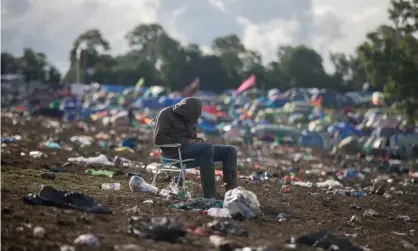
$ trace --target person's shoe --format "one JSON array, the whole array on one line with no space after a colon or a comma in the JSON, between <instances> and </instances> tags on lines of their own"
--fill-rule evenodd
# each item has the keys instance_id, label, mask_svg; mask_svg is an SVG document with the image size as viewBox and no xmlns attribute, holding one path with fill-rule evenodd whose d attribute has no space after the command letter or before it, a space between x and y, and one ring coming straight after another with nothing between
<instances>
[{"instance_id":1,"label":"person's shoe","mask_svg":"<svg viewBox=\"0 0 418 251\"><path fill-rule=\"evenodd\" d=\"M225 183L224 186L226 191L228 191L236 188L238 186L235 184L231 184Z\"/></svg>"},{"instance_id":2,"label":"person's shoe","mask_svg":"<svg viewBox=\"0 0 418 251\"><path fill-rule=\"evenodd\" d=\"M217 193L215 197L216 200L222 200L223 202L224 198L224 195L222 195L218 193Z\"/></svg>"}]
</instances>

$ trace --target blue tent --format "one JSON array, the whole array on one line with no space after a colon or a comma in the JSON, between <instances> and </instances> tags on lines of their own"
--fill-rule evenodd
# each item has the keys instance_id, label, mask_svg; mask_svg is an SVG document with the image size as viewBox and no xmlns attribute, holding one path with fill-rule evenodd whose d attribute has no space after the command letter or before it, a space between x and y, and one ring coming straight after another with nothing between
<instances>
[{"instance_id":1,"label":"blue tent","mask_svg":"<svg viewBox=\"0 0 418 251\"><path fill-rule=\"evenodd\" d=\"M350 136L355 135L360 136L364 136L364 133L358 129L351 125L346 123L335 123L328 127L328 132L332 134L333 134L338 131L339 133L340 138L343 139Z\"/></svg>"},{"instance_id":2,"label":"blue tent","mask_svg":"<svg viewBox=\"0 0 418 251\"><path fill-rule=\"evenodd\" d=\"M127 89L132 89L136 87L134 86L127 86L111 85L100 85L101 88L107 92L121 93Z\"/></svg>"},{"instance_id":3,"label":"blue tent","mask_svg":"<svg viewBox=\"0 0 418 251\"><path fill-rule=\"evenodd\" d=\"M319 148L323 148L324 146L324 139L318 134L307 130L303 130L299 139L299 142L300 146L306 147Z\"/></svg>"}]
</instances>

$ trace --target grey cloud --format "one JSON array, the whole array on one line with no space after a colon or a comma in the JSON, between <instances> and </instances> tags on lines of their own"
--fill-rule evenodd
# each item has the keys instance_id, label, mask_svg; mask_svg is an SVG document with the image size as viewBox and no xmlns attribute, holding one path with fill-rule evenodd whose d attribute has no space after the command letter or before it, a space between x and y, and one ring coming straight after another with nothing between
<instances>
[{"instance_id":1,"label":"grey cloud","mask_svg":"<svg viewBox=\"0 0 418 251\"><path fill-rule=\"evenodd\" d=\"M286 25L286 22L275 22L274 20L292 21L298 23L298 29L293 33L285 34L293 37L286 39L294 44L306 44L312 46L318 42L325 51L329 43L337 39L341 39L349 30L342 34L341 25L348 17L343 20L339 17L345 10L340 8L337 12L327 12L317 15L313 12L316 1L322 1L322 6L325 0L177 0L139 0L135 1L121 0L116 1L104 0L79 0L75 1L59 0L50 1L44 0L2 0L2 49L20 55L23 47L32 47L37 50L45 52L52 61L60 66L60 70L65 71L68 64L68 56L74 39L82 32L91 28L99 28L111 43L113 53L120 53L128 49L124 36L126 32L141 22L159 22L172 35L183 42L192 42L208 46L215 37L235 33L242 37L250 27L239 23L237 17L242 17L251 22L251 27L255 26L274 29L274 24ZM281 41L274 38L275 34L282 34L272 32L270 36L257 38L261 40L266 39L269 43L257 42L258 45L268 44L275 47L274 41ZM363 7L362 1L358 0L355 4L359 10ZM273 49L261 46L258 50L267 52ZM221 4L222 8L216 7L216 2ZM261 35L269 33L264 29ZM324 5L330 5L330 0Z\"/></svg>"}]
</instances>

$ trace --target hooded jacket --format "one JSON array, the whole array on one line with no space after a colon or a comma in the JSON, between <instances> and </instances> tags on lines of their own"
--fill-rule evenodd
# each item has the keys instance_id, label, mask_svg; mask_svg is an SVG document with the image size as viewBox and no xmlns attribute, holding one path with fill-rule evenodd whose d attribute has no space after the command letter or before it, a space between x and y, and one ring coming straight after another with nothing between
<instances>
[{"instance_id":1,"label":"hooded jacket","mask_svg":"<svg viewBox=\"0 0 418 251\"><path fill-rule=\"evenodd\" d=\"M155 120L154 139L154 143L158 145L179 143L183 146L189 145L189 139L197 139L197 127L198 119L202 112L202 103L198 98L191 97L181 100L178 104L166 108L159 112ZM166 157L178 157L178 152L176 148L162 148L163 154Z\"/></svg>"}]
</instances>

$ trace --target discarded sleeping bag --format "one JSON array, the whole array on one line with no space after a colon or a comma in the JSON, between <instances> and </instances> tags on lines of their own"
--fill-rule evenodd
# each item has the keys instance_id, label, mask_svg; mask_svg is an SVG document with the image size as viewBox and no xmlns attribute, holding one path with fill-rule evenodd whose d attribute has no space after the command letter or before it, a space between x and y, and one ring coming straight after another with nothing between
<instances>
[{"instance_id":1,"label":"discarded sleeping bag","mask_svg":"<svg viewBox=\"0 0 418 251\"><path fill-rule=\"evenodd\" d=\"M57 207L77 209L81 211L97 213L101 213L108 214L113 213L103 205L98 203L91 197L82 193L69 191L57 190L50 186L43 186L38 194L30 194L24 197L24 202L29 204L36 205L56 206Z\"/></svg>"}]
</instances>

